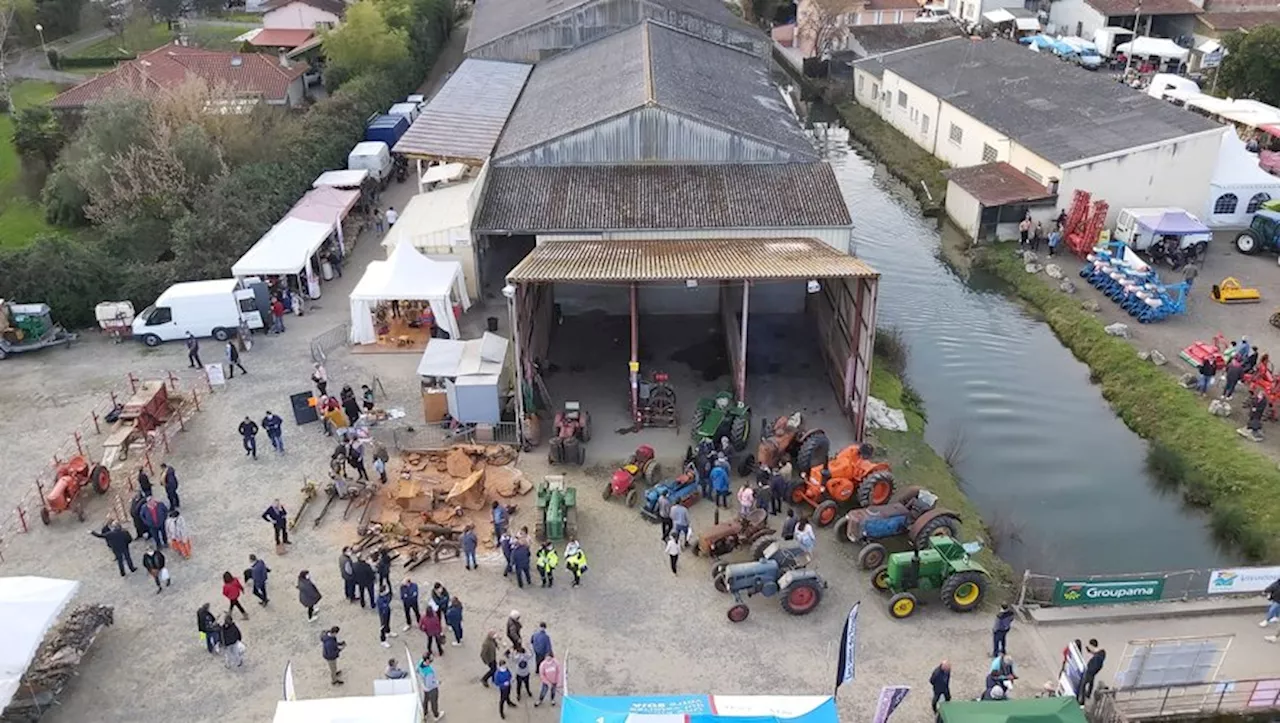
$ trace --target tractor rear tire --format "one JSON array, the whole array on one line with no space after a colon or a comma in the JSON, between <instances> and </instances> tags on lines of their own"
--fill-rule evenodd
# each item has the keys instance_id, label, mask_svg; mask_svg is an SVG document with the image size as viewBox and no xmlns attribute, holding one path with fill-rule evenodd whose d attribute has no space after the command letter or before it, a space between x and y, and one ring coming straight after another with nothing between
<instances>
[{"instance_id":1,"label":"tractor rear tire","mask_svg":"<svg viewBox=\"0 0 1280 723\"><path fill-rule=\"evenodd\" d=\"M830 442L825 433L816 430L805 439L795 457L795 464L792 469L803 477L807 475L812 468L826 463L829 458Z\"/></svg>"},{"instance_id":2,"label":"tractor rear tire","mask_svg":"<svg viewBox=\"0 0 1280 723\"><path fill-rule=\"evenodd\" d=\"M882 565L873 573L871 581L874 588L881 592L886 592L890 590L889 577L889 570L887 565Z\"/></svg>"},{"instance_id":3,"label":"tractor rear tire","mask_svg":"<svg viewBox=\"0 0 1280 723\"><path fill-rule=\"evenodd\" d=\"M972 570L954 573L945 580L941 588L942 600L947 607L956 612L969 612L980 606L984 599L988 582L986 576L979 572Z\"/></svg>"},{"instance_id":4,"label":"tractor rear tire","mask_svg":"<svg viewBox=\"0 0 1280 723\"><path fill-rule=\"evenodd\" d=\"M705 420L707 412L707 410L701 406L696 407L691 419L691 428L694 438L698 438L698 431Z\"/></svg>"},{"instance_id":5,"label":"tractor rear tire","mask_svg":"<svg viewBox=\"0 0 1280 723\"><path fill-rule=\"evenodd\" d=\"M110 484L110 474L106 467L98 463L92 467L89 473L88 479L95 492L100 495L104 494L109 490Z\"/></svg>"},{"instance_id":6,"label":"tractor rear tire","mask_svg":"<svg viewBox=\"0 0 1280 723\"><path fill-rule=\"evenodd\" d=\"M726 594L729 592L727 580L723 574L721 574L713 578L713 586L719 593Z\"/></svg>"},{"instance_id":7,"label":"tractor rear tire","mask_svg":"<svg viewBox=\"0 0 1280 723\"><path fill-rule=\"evenodd\" d=\"M764 558L766 549L776 541L774 537L765 537L755 541L751 548L751 556L753 561L758 561Z\"/></svg>"},{"instance_id":8,"label":"tractor rear tire","mask_svg":"<svg viewBox=\"0 0 1280 723\"><path fill-rule=\"evenodd\" d=\"M722 576L726 570L728 565L722 562L718 562L713 565L712 576L713 580L718 577Z\"/></svg>"},{"instance_id":9,"label":"tractor rear tire","mask_svg":"<svg viewBox=\"0 0 1280 723\"><path fill-rule=\"evenodd\" d=\"M911 485L897 491L892 498L892 503L899 504L905 504L917 497L922 488L915 485Z\"/></svg>"},{"instance_id":10,"label":"tractor rear tire","mask_svg":"<svg viewBox=\"0 0 1280 723\"><path fill-rule=\"evenodd\" d=\"M960 531L960 524L959 519L951 515L944 514L934 518L923 527L914 539L915 549L920 550L929 549L929 537L940 536L948 536L959 539Z\"/></svg>"},{"instance_id":11,"label":"tractor rear tire","mask_svg":"<svg viewBox=\"0 0 1280 723\"><path fill-rule=\"evenodd\" d=\"M875 570L884 564L887 558L887 551L883 544L876 543L869 543L859 551L858 560L859 567L864 570Z\"/></svg>"},{"instance_id":12,"label":"tractor rear tire","mask_svg":"<svg viewBox=\"0 0 1280 723\"><path fill-rule=\"evenodd\" d=\"M730 442L735 449L744 449L748 444L750 432L750 421L748 417L740 414L734 417L730 429Z\"/></svg>"},{"instance_id":13,"label":"tractor rear tire","mask_svg":"<svg viewBox=\"0 0 1280 723\"><path fill-rule=\"evenodd\" d=\"M462 551L460 545L456 542L445 540L437 544L433 554L433 560L438 563L443 561L456 559L462 556Z\"/></svg>"},{"instance_id":14,"label":"tractor rear tire","mask_svg":"<svg viewBox=\"0 0 1280 723\"><path fill-rule=\"evenodd\" d=\"M814 525L818 527L828 527L837 519L838 511L838 506L836 502L831 500L826 500L816 507L811 520Z\"/></svg>"},{"instance_id":15,"label":"tractor rear tire","mask_svg":"<svg viewBox=\"0 0 1280 723\"><path fill-rule=\"evenodd\" d=\"M738 472L741 477L749 477L757 470L757 461L754 454L748 454L739 465Z\"/></svg>"},{"instance_id":16,"label":"tractor rear tire","mask_svg":"<svg viewBox=\"0 0 1280 723\"><path fill-rule=\"evenodd\" d=\"M823 594L821 585L815 580L804 580L794 584L784 592L781 603L784 610L792 615L805 615L816 609L821 601Z\"/></svg>"},{"instance_id":17,"label":"tractor rear tire","mask_svg":"<svg viewBox=\"0 0 1280 723\"><path fill-rule=\"evenodd\" d=\"M608 482L603 488L602 497L604 501L609 501L612 496L612 482Z\"/></svg>"},{"instance_id":18,"label":"tractor rear tire","mask_svg":"<svg viewBox=\"0 0 1280 723\"><path fill-rule=\"evenodd\" d=\"M909 592L903 592L895 595L889 600L889 611L892 617L896 619L904 619L912 615L918 606L918 602L915 596Z\"/></svg>"},{"instance_id":19,"label":"tractor rear tire","mask_svg":"<svg viewBox=\"0 0 1280 723\"><path fill-rule=\"evenodd\" d=\"M835 524L834 530L838 541L847 543L852 542L848 534L849 524L849 520L847 516L837 521Z\"/></svg>"},{"instance_id":20,"label":"tractor rear tire","mask_svg":"<svg viewBox=\"0 0 1280 723\"><path fill-rule=\"evenodd\" d=\"M791 503L798 505L806 503L806 498L804 494L807 484L806 480L802 479L790 483L787 496Z\"/></svg>"},{"instance_id":21,"label":"tractor rear tire","mask_svg":"<svg viewBox=\"0 0 1280 723\"><path fill-rule=\"evenodd\" d=\"M1237 251L1246 255L1253 255L1257 253L1261 250L1262 244L1261 239L1251 231L1247 230L1238 234L1233 244Z\"/></svg>"},{"instance_id":22,"label":"tractor rear tire","mask_svg":"<svg viewBox=\"0 0 1280 723\"><path fill-rule=\"evenodd\" d=\"M662 480L661 473L661 464L655 460L651 460L645 468L643 476L646 484L651 487L655 485Z\"/></svg>"},{"instance_id":23,"label":"tractor rear tire","mask_svg":"<svg viewBox=\"0 0 1280 723\"><path fill-rule=\"evenodd\" d=\"M892 498L894 487L894 478L892 472L887 470L879 470L870 474L858 483L856 494L859 506L866 507L882 505L888 503Z\"/></svg>"},{"instance_id":24,"label":"tractor rear tire","mask_svg":"<svg viewBox=\"0 0 1280 723\"><path fill-rule=\"evenodd\" d=\"M745 621L749 615L749 607L745 604L740 603L733 606L728 610L727 615L728 618L731 622L738 623Z\"/></svg>"},{"instance_id":25,"label":"tractor rear tire","mask_svg":"<svg viewBox=\"0 0 1280 723\"><path fill-rule=\"evenodd\" d=\"M638 501L638 490L633 487L627 492L625 500L628 507L635 507Z\"/></svg>"}]
</instances>

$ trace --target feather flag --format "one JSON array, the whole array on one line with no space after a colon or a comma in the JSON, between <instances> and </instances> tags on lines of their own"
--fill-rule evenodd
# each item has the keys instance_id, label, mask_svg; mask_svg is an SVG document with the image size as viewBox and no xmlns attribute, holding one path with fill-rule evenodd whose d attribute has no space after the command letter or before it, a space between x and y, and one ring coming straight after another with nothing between
<instances>
[{"instance_id":1,"label":"feather flag","mask_svg":"<svg viewBox=\"0 0 1280 723\"><path fill-rule=\"evenodd\" d=\"M884 686L881 691L873 723L886 723L891 715L905 698L910 689L908 685Z\"/></svg>"},{"instance_id":2,"label":"feather flag","mask_svg":"<svg viewBox=\"0 0 1280 723\"><path fill-rule=\"evenodd\" d=\"M857 638L857 620L860 602L854 604L848 615L842 634L840 644L840 651L837 666L834 698L841 685L854 679L856 671L855 661Z\"/></svg>"}]
</instances>

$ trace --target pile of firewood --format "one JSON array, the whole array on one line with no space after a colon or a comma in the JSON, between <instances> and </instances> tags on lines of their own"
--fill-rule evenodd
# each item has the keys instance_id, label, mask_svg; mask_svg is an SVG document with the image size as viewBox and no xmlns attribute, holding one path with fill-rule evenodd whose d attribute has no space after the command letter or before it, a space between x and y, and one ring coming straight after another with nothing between
<instances>
[{"instance_id":1,"label":"pile of firewood","mask_svg":"<svg viewBox=\"0 0 1280 723\"><path fill-rule=\"evenodd\" d=\"M7 723L36 721L76 672L77 667L101 630L114 623L113 607L101 605L83 605L76 608L51 630L42 643L21 681L15 697L0 716L0 721Z\"/></svg>"}]
</instances>

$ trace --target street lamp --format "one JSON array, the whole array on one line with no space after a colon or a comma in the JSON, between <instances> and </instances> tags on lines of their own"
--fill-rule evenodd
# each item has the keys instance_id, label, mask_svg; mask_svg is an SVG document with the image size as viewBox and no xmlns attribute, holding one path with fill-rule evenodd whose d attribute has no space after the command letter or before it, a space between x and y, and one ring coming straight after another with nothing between
<instances>
[{"instance_id":1,"label":"street lamp","mask_svg":"<svg viewBox=\"0 0 1280 723\"><path fill-rule=\"evenodd\" d=\"M48 55L48 51L43 32L43 28L42 24L38 23L35 26L40 38L42 50L47 59Z\"/></svg>"}]
</instances>

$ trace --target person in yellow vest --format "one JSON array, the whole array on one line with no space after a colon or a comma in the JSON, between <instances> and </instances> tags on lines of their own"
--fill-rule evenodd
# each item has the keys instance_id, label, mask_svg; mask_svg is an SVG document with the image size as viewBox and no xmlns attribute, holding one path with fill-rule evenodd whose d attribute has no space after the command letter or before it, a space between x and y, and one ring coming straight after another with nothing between
<instances>
[{"instance_id":1,"label":"person in yellow vest","mask_svg":"<svg viewBox=\"0 0 1280 723\"><path fill-rule=\"evenodd\" d=\"M576 587L580 585L581 578L587 569L587 561L585 553L576 539L571 538L565 549L565 554L566 566L573 577L573 586Z\"/></svg>"},{"instance_id":2,"label":"person in yellow vest","mask_svg":"<svg viewBox=\"0 0 1280 723\"><path fill-rule=\"evenodd\" d=\"M551 542L544 542L537 553L536 560L536 565L540 575L542 587L553 587L553 573L559 562L559 557L552 547Z\"/></svg>"}]
</instances>

